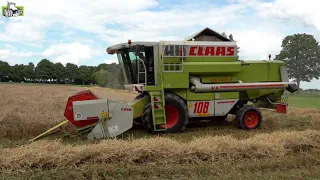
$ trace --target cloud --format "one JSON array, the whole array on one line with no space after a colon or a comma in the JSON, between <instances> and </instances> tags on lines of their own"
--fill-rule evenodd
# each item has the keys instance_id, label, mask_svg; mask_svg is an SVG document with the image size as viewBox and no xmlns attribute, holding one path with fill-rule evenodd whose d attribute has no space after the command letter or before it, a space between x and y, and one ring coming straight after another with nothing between
<instances>
[{"instance_id":1,"label":"cloud","mask_svg":"<svg viewBox=\"0 0 320 180\"><path fill-rule=\"evenodd\" d=\"M0 44L0 60L8 62L10 65L19 64L23 64L22 61L25 58L30 57L34 57L39 56L39 53L36 53L26 49L22 50L20 50L16 47L12 45L8 44Z\"/></svg>"},{"instance_id":2,"label":"cloud","mask_svg":"<svg viewBox=\"0 0 320 180\"><path fill-rule=\"evenodd\" d=\"M42 41L45 36L45 31L44 33L45 26L50 23L44 21L44 20L39 19L31 20L17 19L19 20L8 21L10 22L5 23L4 30L4 32L0 33L0 39L1 41L14 42L26 43L33 42L38 42L36 43L42 42ZM21 17L14 17L17 18L23 18Z\"/></svg>"},{"instance_id":3,"label":"cloud","mask_svg":"<svg viewBox=\"0 0 320 180\"><path fill-rule=\"evenodd\" d=\"M128 13L133 14L141 10L153 7L159 3L153 0L141 0L129 1L123 4L123 1L111 0L106 1L102 0L98 0L94 2L90 2L82 0L72 1L62 1L64 0L48 1L30 0L28 1L16 0L16 5L24 5L26 13L23 17L19 17L11 18L9 22L6 24L4 33L0 33L0 38L4 41L38 41L44 38L46 29L57 23L68 27L72 27L78 30L100 34L99 33L109 30L104 26L109 23L114 23L113 18L120 14L124 14ZM25 34L25 39L23 36Z\"/></svg>"},{"instance_id":4,"label":"cloud","mask_svg":"<svg viewBox=\"0 0 320 180\"><path fill-rule=\"evenodd\" d=\"M92 50L90 46L76 42L72 42L74 43L66 44L56 44L51 46L45 50L42 54L43 57L52 58L57 62L59 62L63 64L67 64L68 62L73 63L79 65L82 60L86 60L91 59L93 54L98 54L96 50Z\"/></svg>"},{"instance_id":5,"label":"cloud","mask_svg":"<svg viewBox=\"0 0 320 180\"><path fill-rule=\"evenodd\" d=\"M242 30L233 30L232 33L240 49L239 56L240 54L241 59L248 60L267 60L270 53L273 57L280 52L283 35L282 33L276 30L265 28L263 32L263 30L259 31L259 29L254 29L246 30L240 31Z\"/></svg>"},{"instance_id":6,"label":"cloud","mask_svg":"<svg viewBox=\"0 0 320 180\"><path fill-rule=\"evenodd\" d=\"M10 51L11 50L4 49L0 49L0 59L2 60L3 59L7 59L9 57Z\"/></svg>"},{"instance_id":7,"label":"cloud","mask_svg":"<svg viewBox=\"0 0 320 180\"><path fill-rule=\"evenodd\" d=\"M255 6L257 15L266 19L271 19L280 22L290 21L297 24L300 23L305 23L306 25L310 25L315 27L319 32L320 30L320 14L318 13L320 4L319 1L311 0L306 0L302 1L298 0L276 0L273 2L268 2L254 3L258 6Z\"/></svg>"},{"instance_id":8,"label":"cloud","mask_svg":"<svg viewBox=\"0 0 320 180\"><path fill-rule=\"evenodd\" d=\"M205 26L213 26L217 28L221 28L229 22L237 19L241 17L241 13L246 11L245 6L241 4L237 5L228 5L224 7L210 6L204 6L194 3L189 5L185 5L166 10L156 11L151 11L150 8L155 8L161 6L156 0L144 0L128 1L123 6L123 1L109 0L110 1L99 0L92 2L81 0L67 2L60 0L50 2L33 0L25 1L17 1L16 4L24 5L27 12L24 17L15 18L6 24L5 32L0 34L3 41L40 41L45 38L45 33L47 29L57 23L67 27L86 32L94 33L109 43L120 42L124 31L125 38L132 37L138 40L143 39L157 39L170 37L180 38L180 36L164 34L174 33L180 35L179 30L189 28L196 25ZM68 36L72 34L72 31L66 31L62 36ZM111 28L118 25L122 26L123 29ZM72 13L69 12L72 7Z\"/></svg>"}]
</instances>

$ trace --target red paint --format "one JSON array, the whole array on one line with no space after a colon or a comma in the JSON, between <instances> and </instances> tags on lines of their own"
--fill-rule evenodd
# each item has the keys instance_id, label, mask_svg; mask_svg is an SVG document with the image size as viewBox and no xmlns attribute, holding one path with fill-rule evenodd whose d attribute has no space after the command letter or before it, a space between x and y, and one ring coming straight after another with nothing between
<instances>
[{"instance_id":1,"label":"red paint","mask_svg":"<svg viewBox=\"0 0 320 180\"><path fill-rule=\"evenodd\" d=\"M235 53L235 47L228 47L227 50L227 56L233 56Z\"/></svg>"},{"instance_id":2,"label":"red paint","mask_svg":"<svg viewBox=\"0 0 320 180\"><path fill-rule=\"evenodd\" d=\"M203 52L203 47L199 46L198 48L198 52L197 55L199 56L203 56L204 55Z\"/></svg>"},{"instance_id":3,"label":"red paint","mask_svg":"<svg viewBox=\"0 0 320 180\"><path fill-rule=\"evenodd\" d=\"M228 85L215 86L211 86L212 91L213 90L224 89L233 89L242 88L251 87L249 88L256 87L280 87L285 85L283 84L265 84L263 85L248 85L236 86L232 85L228 86Z\"/></svg>"},{"instance_id":4,"label":"red paint","mask_svg":"<svg viewBox=\"0 0 320 180\"><path fill-rule=\"evenodd\" d=\"M189 56L234 56L235 52L235 47L231 47L217 46L205 46L207 47L201 46L190 46L189 51Z\"/></svg>"},{"instance_id":5,"label":"red paint","mask_svg":"<svg viewBox=\"0 0 320 180\"><path fill-rule=\"evenodd\" d=\"M234 88L249 87L277 87L284 86L284 84L267 84L263 85L249 85L235 86L222 86L222 88Z\"/></svg>"},{"instance_id":6,"label":"red paint","mask_svg":"<svg viewBox=\"0 0 320 180\"><path fill-rule=\"evenodd\" d=\"M166 122L167 128L171 128L175 126L178 122L179 118L179 112L177 108L175 106L171 105L165 105L166 118ZM159 125L163 128L165 128L165 125Z\"/></svg>"},{"instance_id":7,"label":"red paint","mask_svg":"<svg viewBox=\"0 0 320 180\"><path fill-rule=\"evenodd\" d=\"M250 112L246 113L246 114L244 118L244 124L249 128L253 128L258 125L259 119L258 114L255 112Z\"/></svg>"},{"instance_id":8,"label":"red paint","mask_svg":"<svg viewBox=\"0 0 320 180\"><path fill-rule=\"evenodd\" d=\"M235 103L235 101L219 101L218 104L231 104Z\"/></svg>"},{"instance_id":9,"label":"red paint","mask_svg":"<svg viewBox=\"0 0 320 180\"><path fill-rule=\"evenodd\" d=\"M232 78L230 77L225 77L221 78L216 78L210 79L210 82L231 82L232 80Z\"/></svg>"},{"instance_id":10,"label":"red paint","mask_svg":"<svg viewBox=\"0 0 320 180\"><path fill-rule=\"evenodd\" d=\"M193 112L194 114L207 113L209 108L210 103L208 102L197 102L196 104L195 102L194 108L194 112Z\"/></svg>"},{"instance_id":11,"label":"red paint","mask_svg":"<svg viewBox=\"0 0 320 180\"><path fill-rule=\"evenodd\" d=\"M121 108L121 111L132 111L132 109L130 108Z\"/></svg>"},{"instance_id":12,"label":"red paint","mask_svg":"<svg viewBox=\"0 0 320 180\"><path fill-rule=\"evenodd\" d=\"M93 116L95 117L87 117L87 120L98 120L100 118L97 116Z\"/></svg>"},{"instance_id":13,"label":"red paint","mask_svg":"<svg viewBox=\"0 0 320 180\"><path fill-rule=\"evenodd\" d=\"M183 54L183 52L184 48L179 48L179 55L182 56Z\"/></svg>"},{"instance_id":14,"label":"red paint","mask_svg":"<svg viewBox=\"0 0 320 180\"><path fill-rule=\"evenodd\" d=\"M154 98L154 102L159 102L159 101L155 96Z\"/></svg>"},{"instance_id":15,"label":"red paint","mask_svg":"<svg viewBox=\"0 0 320 180\"><path fill-rule=\"evenodd\" d=\"M83 90L85 91L81 91L74 95L68 98L68 101L66 105L64 115L66 118L68 120L74 125L77 127L84 127L94 123L98 120L96 117L92 119L84 120L80 121L76 121L74 120L73 109L73 104L71 104L75 101L79 101L90 100L98 99L94 93L93 93L89 90Z\"/></svg>"},{"instance_id":16,"label":"red paint","mask_svg":"<svg viewBox=\"0 0 320 180\"><path fill-rule=\"evenodd\" d=\"M189 56L196 56L195 50L197 49L197 46L191 46L189 52Z\"/></svg>"},{"instance_id":17,"label":"red paint","mask_svg":"<svg viewBox=\"0 0 320 180\"><path fill-rule=\"evenodd\" d=\"M135 91L140 91L136 85L135 87Z\"/></svg>"},{"instance_id":18,"label":"red paint","mask_svg":"<svg viewBox=\"0 0 320 180\"><path fill-rule=\"evenodd\" d=\"M214 56L214 47L207 47L205 50L205 56Z\"/></svg>"},{"instance_id":19,"label":"red paint","mask_svg":"<svg viewBox=\"0 0 320 180\"><path fill-rule=\"evenodd\" d=\"M276 107L276 112L286 114L287 112L287 105L285 104L277 104Z\"/></svg>"},{"instance_id":20,"label":"red paint","mask_svg":"<svg viewBox=\"0 0 320 180\"><path fill-rule=\"evenodd\" d=\"M158 105L154 103L154 108L157 109L160 107Z\"/></svg>"},{"instance_id":21,"label":"red paint","mask_svg":"<svg viewBox=\"0 0 320 180\"><path fill-rule=\"evenodd\" d=\"M211 89L214 90L219 90L220 88L220 86L211 86Z\"/></svg>"},{"instance_id":22,"label":"red paint","mask_svg":"<svg viewBox=\"0 0 320 180\"><path fill-rule=\"evenodd\" d=\"M217 47L216 54L216 56L225 56L226 51L225 53L225 47Z\"/></svg>"}]
</instances>

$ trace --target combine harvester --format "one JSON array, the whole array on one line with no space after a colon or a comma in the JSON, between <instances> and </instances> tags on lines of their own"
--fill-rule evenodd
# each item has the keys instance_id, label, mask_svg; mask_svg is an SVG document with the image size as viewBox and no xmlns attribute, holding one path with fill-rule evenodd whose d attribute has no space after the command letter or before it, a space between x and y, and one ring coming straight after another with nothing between
<instances>
[{"instance_id":1,"label":"combine harvester","mask_svg":"<svg viewBox=\"0 0 320 180\"><path fill-rule=\"evenodd\" d=\"M229 113L235 115L239 128L247 130L259 128L262 118L259 107L273 109L279 113L286 113L287 103L281 98L285 90L292 93L298 90L295 83L289 82L287 68L284 62L278 60L266 61L242 61L238 59L238 48L235 42L221 36L217 35L220 40L211 41L202 36L204 40L196 41L187 40L179 42L168 41L152 42L128 42L112 46L106 49L108 54L116 54L122 67L125 80L125 88L130 91L138 91L139 95L130 103L118 102L99 98L89 90L82 91L69 98L65 110L64 115L68 121L62 123L31 140L34 140L51 132L67 122L71 122L80 131L84 130L88 133L87 137L91 140L118 136L132 128L134 122L141 123L146 130L151 133L161 132L172 133L183 131L190 120L204 119L219 120L224 120ZM208 34L211 29L207 28L201 32ZM200 33L194 36L199 39Z\"/></svg>"}]
</instances>

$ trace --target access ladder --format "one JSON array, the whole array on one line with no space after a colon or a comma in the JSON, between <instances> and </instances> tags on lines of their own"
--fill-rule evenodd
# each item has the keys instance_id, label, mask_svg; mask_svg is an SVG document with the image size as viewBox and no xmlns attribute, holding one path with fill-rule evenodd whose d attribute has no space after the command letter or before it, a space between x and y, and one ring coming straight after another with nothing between
<instances>
[{"instance_id":1,"label":"access ladder","mask_svg":"<svg viewBox=\"0 0 320 180\"><path fill-rule=\"evenodd\" d=\"M154 131L163 131L167 130L166 118L165 109L164 91L162 89L161 91L149 92L150 95L152 107L152 115L153 121Z\"/></svg>"}]
</instances>

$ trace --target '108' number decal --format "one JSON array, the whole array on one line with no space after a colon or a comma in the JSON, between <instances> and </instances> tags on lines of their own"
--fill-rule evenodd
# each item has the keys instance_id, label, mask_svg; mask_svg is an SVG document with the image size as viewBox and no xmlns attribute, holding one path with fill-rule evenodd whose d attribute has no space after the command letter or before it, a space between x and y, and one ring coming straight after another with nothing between
<instances>
[{"instance_id":1,"label":"'108' number decal","mask_svg":"<svg viewBox=\"0 0 320 180\"><path fill-rule=\"evenodd\" d=\"M194 112L193 112L194 114L199 113L207 113L208 111L208 107L209 109L210 102L198 102L194 104Z\"/></svg>"}]
</instances>

